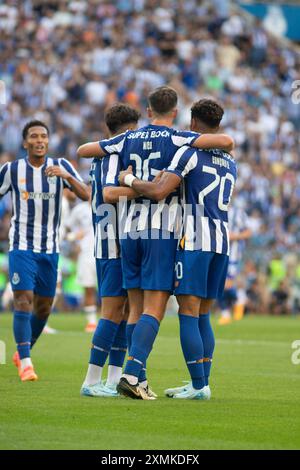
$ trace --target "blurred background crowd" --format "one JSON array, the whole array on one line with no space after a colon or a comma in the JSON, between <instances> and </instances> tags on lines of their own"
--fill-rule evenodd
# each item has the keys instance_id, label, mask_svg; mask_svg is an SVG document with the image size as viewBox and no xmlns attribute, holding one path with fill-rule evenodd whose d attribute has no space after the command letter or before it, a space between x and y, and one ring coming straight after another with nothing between
<instances>
[{"instance_id":1,"label":"blurred background crowd","mask_svg":"<svg viewBox=\"0 0 300 470\"><path fill-rule=\"evenodd\" d=\"M247 311L258 313L288 314L300 312L300 106L292 97L294 80L299 79L300 57L296 44L288 43L268 34L259 20L252 20L226 0L117 0L113 2L102 0L25 0L21 2L6 0L0 7L0 78L5 84L5 101L2 94L0 121L0 164L23 156L21 132L24 123L34 117L47 122L51 128L50 154L67 157L77 166L83 177L87 178L90 162L77 161L75 148L82 143L91 140L98 140L106 134L103 117L106 108L118 100L138 107L142 114L141 125L146 122L147 95L150 90L166 83L174 87L180 95L179 110L176 126L181 129L189 127L191 104L201 97L214 97L222 103L226 111L222 127L236 139L239 177L234 197L237 204L246 210L253 235L246 248L240 284L247 290ZM7 236L10 219L10 198L6 197L0 201L0 291L4 289L7 278ZM81 295L74 276L76 259L69 254L62 260L67 308L69 294Z\"/></svg>"}]
</instances>

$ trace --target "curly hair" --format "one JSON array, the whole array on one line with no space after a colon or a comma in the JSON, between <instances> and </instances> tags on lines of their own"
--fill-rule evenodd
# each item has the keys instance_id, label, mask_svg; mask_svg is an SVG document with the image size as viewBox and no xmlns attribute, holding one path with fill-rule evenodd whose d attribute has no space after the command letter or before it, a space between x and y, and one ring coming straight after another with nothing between
<instances>
[{"instance_id":1,"label":"curly hair","mask_svg":"<svg viewBox=\"0 0 300 470\"><path fill-rule=\"evenodd\" d=\"M108 110L105 115L105 122L110 132L114 134L125 125L132 123L137 123L140 117L140 113L133 108L127 105L121 103L117 103L112 106Z\"/></svg>"},{"instance_id":2,"label":"curly hair","mask_svg":"<svg viewBox=\"0 0 300 470\"><path fill-rule=\"evenodd\" d=\"M192 105L191 112L191 117L202 122L211 128L215 128L219 126L222 119L224 113L224 109L216 102L212 100L208 99L202 99Z\"/></svg>"}]
</instances>

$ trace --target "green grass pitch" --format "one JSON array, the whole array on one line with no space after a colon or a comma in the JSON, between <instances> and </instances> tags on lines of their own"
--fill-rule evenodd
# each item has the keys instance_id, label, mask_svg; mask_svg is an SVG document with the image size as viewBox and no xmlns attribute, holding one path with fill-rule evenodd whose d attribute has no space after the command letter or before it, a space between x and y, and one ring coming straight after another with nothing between
<instances>
[{"instance_id":1,"label":"green grass pitch","mask_svg":"<svg viewBox=\"0 0 300 470\"><path fill-rule=\"evenodd\" d=\"M104 399L80 397L79 390L86 371L91 336L83 332L84 317L77 315L53 315L50 324L61 332L55 336L43 336L33 350L33 360L40 380L34 383L21 383L11 362L11 357L14 350L11 315L0 315L0 340L5 341L7 348L7 365L0 365L0 449L151 449L155 450L245 449L300 449L300 365L292 365L292 342L300 339L300 318L288 318L250 317L227 326L220 327L214 324L217 341L211 384L212 398L210 402L192 401L180 402L163 397L163 390L168 387L180 385L181 380L188 379L187 373L180 349L177 317L165 317L148 365L148 373L152 387L160 396L155 402L136 401L124 398Z\"/></svg>"}]
</instances>

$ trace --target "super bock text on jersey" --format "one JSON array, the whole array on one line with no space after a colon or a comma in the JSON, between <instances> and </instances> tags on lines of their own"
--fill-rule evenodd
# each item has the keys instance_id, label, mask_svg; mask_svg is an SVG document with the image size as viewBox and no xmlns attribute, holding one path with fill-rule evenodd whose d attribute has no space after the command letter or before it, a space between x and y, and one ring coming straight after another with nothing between
<instances>
[{"instance_id":1,"label":"super bock text on jersey","mask_svg":"<svg viewBox=\"0 0 300 470\"><path fill-rule=\"evenodd\" d=\"M45 172L47 167L55 165L60 166L78 180L83 181L70 162L63 158L46 158L45 164L40 167L33 167L29 162L27 158L17 160L11 163L7 163L0 169L0 197L8 192L12 192L12 203L13 211L9 235L10 241L10 250L29 250L39 253L59 253L58 233L60 218L62 199L62 193L64 188L70 188L69 183L59 177L46 177Z\"/></svg>"},{"instance_id":2,"label":"super bock text on jersey","mask_svg":"<svg viewBox=\"0 0 300 470\"><path fill-rule=\"evenodd\" d=\"M174 129L163 126L157 126L151 124L135 131L129 131L111 139L101 141L100 145L103 150L109 154L116 153L119 155L123 168L127 168L130 164L133 168L133 173L136 177L145 181L152 181L158 173L168 167L176 151L181 147L185 145L192 145L195 140L199 137L198 133L186 131L178 131ZM147 198L142 197L130 202L126 220L124 224L124 232L139 231L151 228L156 229L161 229L173 232L175 223L174 219L172 219L172 213L171 206L179 203L179 191L176 191L159 203L152 201ZM163 218L163 208L170 207L169 218Z\"/></svg>"},{"instance_id":3,"label":"super bock text on jersey","mask_svg":"<svg viewBox=\"0 0 300 470\"><path fill-rule=\"evenodd\" d=\"M179 191L176 190L164 200L158 203L145 197L141 197L129 202L127 209L127 215L120 223L122 254L122 261L124 285L126 289L139 288L145 290L172 291L173 287L174 266L177 242L174 238L174 231L178 224ZM118 153L124 169L131 165L135 176L145 181L152 181L159 172L168 167L176 151L183 145L191 145L200 135L193 132L182 132L163 126L157 126L151 124L135 131L129 131L114 138L100 142L101 148L109 154ZM138 233L138 237L131 236Z\"/></svg>"}]
</instances>

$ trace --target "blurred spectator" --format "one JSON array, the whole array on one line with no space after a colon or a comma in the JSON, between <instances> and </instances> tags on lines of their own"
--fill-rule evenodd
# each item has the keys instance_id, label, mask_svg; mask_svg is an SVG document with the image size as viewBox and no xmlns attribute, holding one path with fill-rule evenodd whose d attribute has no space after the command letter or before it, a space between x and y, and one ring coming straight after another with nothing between
<instances>
[{"instance_id":1,"label":"blurred spectator","mask_svg":"<svg viewBox=\"0 0 300 470\"><path fill-rule=\"evenodd\" d=\"M175 87L180 95L178 120L177 125L182 128L189 126L189 110L192 103L201 97L210 96L222 102L225 108L224 129L235 137L237 144L236 156L239 170L239 177L234 197L249 215L254 236L248 246L246 257L254 261L256 274L248 284L251 309L261 311L268 306L259 301L263 288L272 295L266 274L272 263L274 251L283 261L286 253L300 253L300 107L291 101L292 84L299 76L300 57L295 49L269 35L258 19L252 25L247 18L237 13L231 14L228 0L132 0L111 2L107 0L23 0L6 0L5 5L0 5L0 79L5 82L7 101L0 112L0 166L9 159L23 157L21 130L25 122L35 117L46 121L52 130L50 153L76 160L76 148L81 143L102 138L106 132L103 120L105 109L118 99L138 107L142 113L141 124L146 122L147 94L151 88L167 83ZM6 199L0 202L0 250L5 251L10 206ZM79 171L87 179L90 162L77 162ZM290 288L289 293L294 303L293 311L298 308L297 288ZM299 275L288 281L299 285ZM244 279L248 282L246 269Z\"/></svg>"},{"instance_id":2,"label":"blurred spectator","mask_svg":"<svg viewBox=\"0 0 300 470\"><path fill-rule=\"evenodd\" d=\"M276 315L285 315L289 313L290 313L289 305L288 304L289 294L289 290L287 285L285 281L281 281L279 285L272 293L271 301L270 306L270 310L271 314Z\"/></svg>"}]
</instances>

